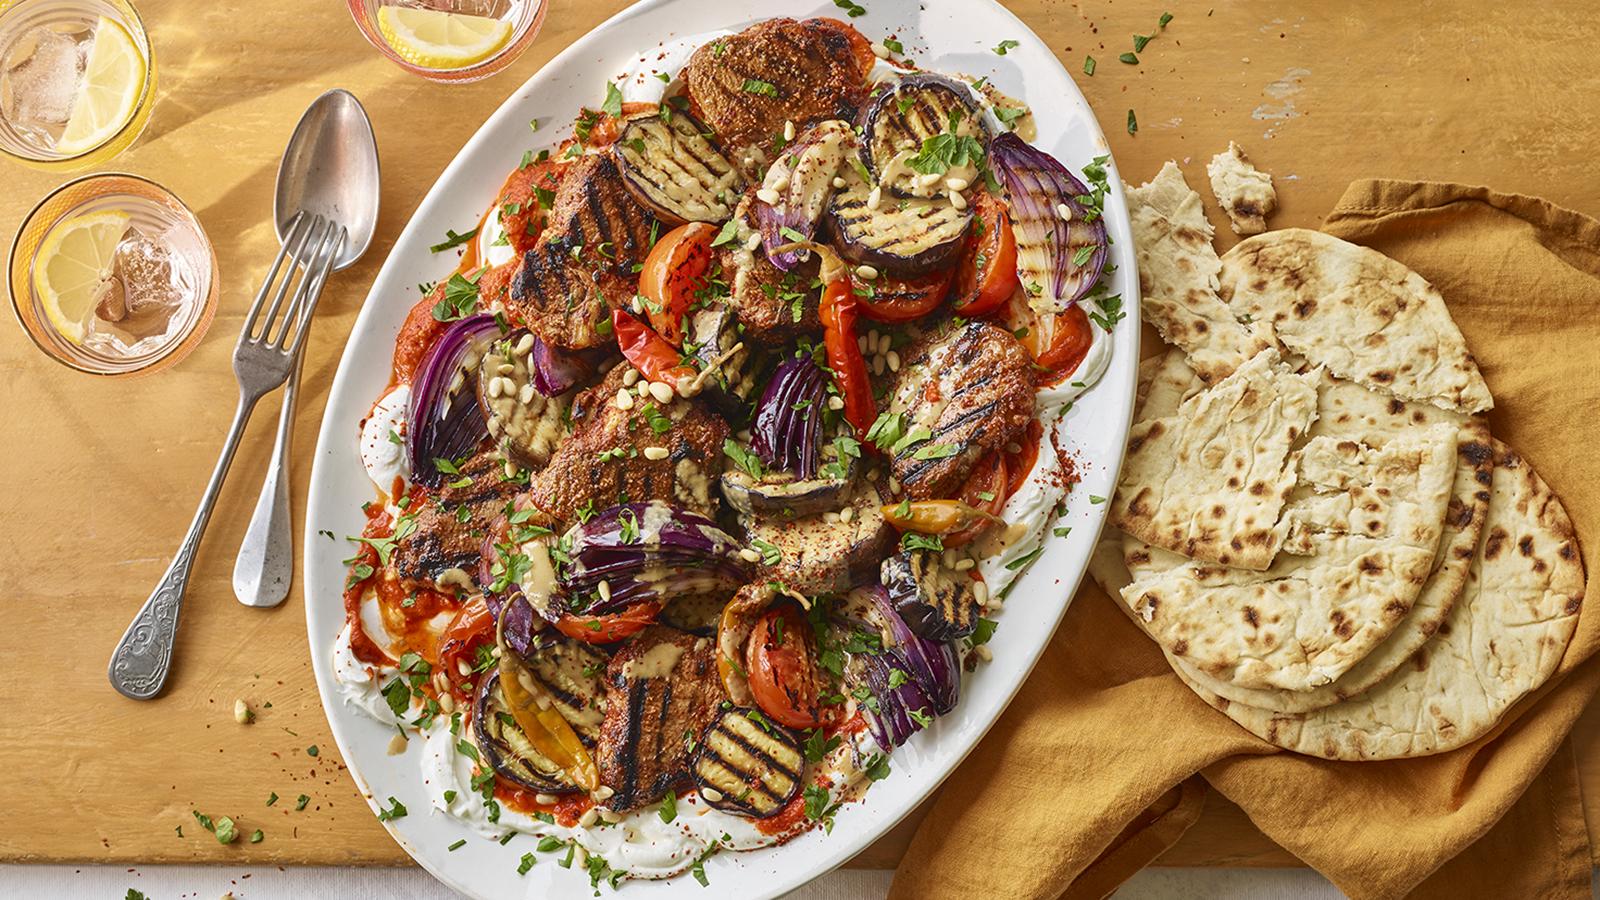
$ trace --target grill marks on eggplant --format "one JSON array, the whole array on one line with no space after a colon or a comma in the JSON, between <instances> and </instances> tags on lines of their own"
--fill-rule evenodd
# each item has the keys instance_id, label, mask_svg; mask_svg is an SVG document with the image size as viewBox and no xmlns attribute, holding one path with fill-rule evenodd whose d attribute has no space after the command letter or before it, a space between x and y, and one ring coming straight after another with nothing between
<instances>
[{"instance_id":1,"label":"grill marks on eggplant","mask_svg":"<svg viewBox=\"0 0 1600 900\"><path fill-rule=\"evenodd\" d=\"M549 464L533 478L529 495L537 507L564 524L575 521L580 509L602 510L624 502L659 500L714 518L719 504L716 489L725 459L721 448L730 431L726 421L695 402L678 399L664 406L639 398L630 410L618 409L614 399L621 386L626 364L617 366L600 384L582 393L574 403L574 433L559 445ZM670 420L670 427L657 434L646 407ZM643 450L657 446L669 451L666 459L649 460Z\"/></svg>"},{"instance_id":2,"label":"grill marks on eggplant","mask_svg":"<svg viewBox=\"0 0 1600 900\"><path fill-rule=\"evenodd\" d=\"M908 351L904 365L891 389L889 412L903 414L905 434L924 427L931 436L902 446L891 459L891 470L911 499L919 500L953 496L977 458L1021 438L1034 411L1031 357L1010 333L989 323L973 321L947 334L925 337Z\"/></svg>"},{"instance_id":3,"label":"grill marks on eggplant","mask_svg":"<svg viewBox=\"0 0 1600 900\"><path fill-rule=\"evenodd\" d=\"M505 700L498 671L492 671L483 676L473 722L473 736L485 762L499 774L515 783L536 791L548 793L570 793L580 789L570 782L561 767L538 750L515 720Z\"/></svg>"},{"instance_id":4,"label":"grill marks on eggplant","mask_svg":"<svg viewBox=\"0 0 1600 900\"><path fill-rule=\"evenodd\" d=\"M609 154L587 155L573 163L557 191L548 216L549 225L535 246L526 252L510 286L508 307L547 343L572 350L600 346L613 339L602 323L609 323L610 308L623 306L635 294L635 266L641 264L651 245L652 230L659 234L661 227L653 215L630 196L614 160Z\"/></svg>"},{"instance_id":5,"label":"grill marks on eggplant","mask_svg":"<svg viewBox=\"0 0 1600 900\"><path fill-rule=\"evenodd\" d=\"M502 464L491 454L483 452L461 466L461 476L446 475L446 482L434 496L414 503L407 513L415 513L415 529L397 543L391 560L402 579L413 581L437 581L447 570L456 569L471 573L477 569L484 538L495 519L502 514L516 485L504 479Z\"/></svg>"},{"instance_id":6,"label":"grill marks on eggplant","mask_svg":"<svg viewBox=\"0 0 1600 900\"><path fill-rule=\"evenodd\" d=\"M682 72L695 111L731 152L752 145L767 149L780 139L787 120L799 127L828 118L852 119L865 93L865 79L873 60L863 41L852 39L853 30L827 19L796 20L781 18L766 20L733 35L711 41L696 50Z\"/></svg>"},{"instance_id":7,"label":"grill marks on eggplant","mask_svg":"<svg viewBox=\"0 0 1600 900\"><path fill-rule=\"evenodd\" d=\"M908 277L920 275L952 264L961 251L972 216L970 209L959 210L945 197L900 198L881 195L875 209L870 203L873 188L852 171L845 176L846 186L835 194L830 212L834 234L834 246L843 257L855 263L870 265L886 273Z\"/></svg>"},{"instance_id":8,"label":"grill marks on eggplant","mask_svg":"<svg viewBox=\"0 0 1600 900\"><path fill-rule=\"evenodd\" d=\"M800 790L804 768L804 757L798 740L788 729L771 722L754 710L733 709L725 712L706 730L693 765L694 778L703 798L712 806L742 815L764 818L780 812ZM716 793L707 797L707 789Z\"/></svg>"},{"instance_id":9,"label":"grill marks on eggplant","mask_svg":"<svg viewBox=\"0 0 1600 900\"><path fill-rule=\"evenodd\" d=\"M676 221L725 222L740 191L740 174L704 132L704 127L687 113L675 112L666 121L654 114L630 119L612 149L627 188L643 203L665 219Z\"/></svg>"},{"instance_id":10,"label":"grill marks on eggplant","mask_svg":"<svg viewBox=\"0 0 1600 900\"><path fill-rule=\"evenodd\" d=\"M884 183L886 189L902 196L931 196L937 192L937 185L921 185L918 173L903 164L890 165L897 156L916 153L927 139L946 132L985 141L988 137L983 119L967 87L941 75L921 73L906 76L877 93L862 115L865 135L863 154L869 167Z\"/></svg>"},{"instance_id":11,"label":"grill marks on eggplant","mask_svg":"<svg viewBox=\"0 0 1600 900\"><path fill-rule=\"evenodd\" d=\"M668 792L689 786L692 743L716 717L725 698L717 672L711 642L663 625L652 625L633 638L613 657L606 674L606 710L596 754L601 783L615 791L605 805L617 812L629 811L652 803Z\"/></svg>"},{"instance_id":12,"label":"grill marks on eggplant","mask_svg":"<svg viewBox=\"0 0 1600 900\"><path fill-rule=\"evenodd\" d=\"M894 531L881 513L882 498L877 489L862 480L847 503L853 510L850 522L829 522L824 513L798 517L747 517L742 520L752 541L764 541L778 549L776 562L763 564L756 572L755 582L779 581L805 595L842 592L851 585L876 576L880 560L895 541Z\"/></svg>"},{"instance_id":13,"label":"grill marks on eggplant","mask_svg":"<svg viewBox=\"0 0 1600 900\"><path fill-rule=\"evenodd\" d=\"M980 612L972 580L942 566L941 554L929 551L910 551L886 558L881 565L881 579L897 612L914 633L929 640L946 641L968 636L975 631Z\"/></svg>"}]
</instances>

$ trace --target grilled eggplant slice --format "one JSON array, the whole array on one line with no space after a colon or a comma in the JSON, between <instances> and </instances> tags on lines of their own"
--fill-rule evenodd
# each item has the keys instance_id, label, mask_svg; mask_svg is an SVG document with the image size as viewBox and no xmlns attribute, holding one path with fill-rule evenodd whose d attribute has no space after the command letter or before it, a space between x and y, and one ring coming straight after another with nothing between
<instances>
[{"instance_id":1,"label":"grilled eggplant slice","mask_svg":"<svg viewBox=\"0 0 1600 900\"><path fill-rule=\"evenodd\" d=\"M846 473L843 478L821 478L801 480L782 480L772 475L758 480L742 469L725 469L721 479L722 494L731 507L743 515L757 517L798 517L839 509L848 501L855 466L853 458L845 457Z\"/></svg>"},{"instance_id":2,"label":"grilled eggplant slice","mask_svg":"<svg viewBox=\"0 0 1600 900\"><path fill-rule=\"evenodd\" d=\"M674 110L667 118L652 114L630 118L611 150L629 192L664 221L674 224L693 222L719 223L727 220L742 190L741 175L708 135L710 131L686 112Z\"/></svg>"},{"instance_id":3,"label":"grilled eggplant slice","mask_svg":"<svg viewBox=\"0 0 1600 900\"><path fill-rule=\"evenodd\" d=\"M529 654L517 654L528 670L548 693L557 711L567 720L586 747L593 748L598 740L605 709L605 689L603 678L609 662L608 656L593 646L582 642L558 638L545 631L538 635Z\"/></svg>"},{"instance_id":4,"label":"grilled eggplant slice","mask_svg":"<svg viewBox=\"0 0 1600 900\"><path fill-rule=\"evenodd\" d=\"M919 73L906 76L880 90L864 109L861 118L865 137L862 155L886 192L901 196L931 197L939 192L943 179L933 179L925 185L920 174L908 165L908 160L919 152L927 140L942 134L953 135L956 139L971 138L983 146L989 137L985 121L969 90L965 85L939 74ZM958 177L975 184L978 174L974 159L942 173L945 178Z\"/></svg>"},{"instance_id":5,"label":"grilled eggplant slice","mask_svg":"<svg viewBox=\"0 0 1600 900\"><path fill-rule=\"evenodd\" d=\"M546 397L536 387L536 369L532 355L534 339L529 331L518 329L505 339L491 343L478 370L477 397L486 419L490 435L504 455L521 466L536 470L546 466L557 443L568 433L564 421L571 401L565 395Z\"/></svg>"},{"instance_id":6,"label":"grilled eggplant slice","mask_svg":"<svg viewBox=\"0 0 1600 900\"><path fill-rule=\"evenodd\" d=\"M813 239L834 191L834 179L850 157L857 153L857 138L850 124L839 119L821 122L779 156L766 173L753 210L767 256L780 269L787 273L811 256L807 249L779 251L775 248Z\"/></svg>"},{"instance_id":7,"label":"grilled eggplant slice","mask_svg":"<svg viewBox=\"0 0 1600 900\"><path fill-rule=\"evenodd\" d=\"M894 531L881 512L882 499L876 488L863 482L858 484L848 503L851 514L849 521L842 521L839 515L824 513L797 518L766 518L746 517L742 519L753 545L763 542L772 546L770 562L765 561L755 574L756 582L780 581L790 588L808 596L838 592L877 575L880 561L894 543Z\"/></svg>"},{"instance_id":8,"label":"grilled eggplant slice","mask_svg":"<svg viewBox=\"0 0 1600 900\"><path fill-rule=\"evenodd\" d=\"M719 305L713 308L696 311L690 321L689 340L702 371L712 371L700 395L732 424L739 425L750 417L753 403L763 386L772 363L770 356L759 351L742 338L737 314L729 307Z\"/></svg>"},{"instance_id":9,"label":"grilled eggplant slice","mask_svg":"<svg viewBox=\"0 0 1600 900\"><path fill-rule=\"evenodd\" d=\"M841 256L854 263L869 265L884 273L901 277L913 277L952 265L960 254L972 217L970 209L959 209L947 198L899 198L883 195L863 180L858 173L852 171L844 176L846 185L836 193L830 210L834 246Z\"/></svg>"},{"instance_id":10,"label":"grilled eggplant slice","mask_svg":"<svg viewBox=\"0 0 1600 900\"><path fill-rule=\"evenodd\" d=\"M967 636L975 631L980 613L972 581L943 566L940 554L929 551L910 551L884 559L881 568L881 580L896 611L912 632L923 638L934 641L948 641Z\"/></svg>"},{"instance_id":11,"label":"grilled eggplant slice","mask_svg":"<svg viewBox=\"0 0 1600 900\"><path fill-rule=\"evenodd\" d=\"M713 807L739 815L756 818L767 818L783 810L801 789L805 757L794 733L754 711L734 708L725 712L705 730L693 766L693 777L702 797Z\"/></svg>"},{"instance_id":12,"label":"grilled eggplant slice","mask_svg":"<svg viewBox=\"0 0 1600 900\"><path fill-rule=\"evenodd\" d=\"M521 786L543 793L571 793L581 789L570 781L560 766L539 752L517 724L503 695L499 671L491 669L481 680L475 706L472 729L476 744L483 758L497 774Z\"/></svg>"}]
</instances>

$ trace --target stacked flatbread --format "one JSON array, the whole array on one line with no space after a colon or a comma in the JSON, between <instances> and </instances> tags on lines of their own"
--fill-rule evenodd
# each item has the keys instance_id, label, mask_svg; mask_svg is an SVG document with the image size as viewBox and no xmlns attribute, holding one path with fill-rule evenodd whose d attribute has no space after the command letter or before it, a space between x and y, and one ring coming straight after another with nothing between
<instances>
[{"instance_id":1,"label":"stacked flatbread","mask_svg":"<svg viewBox=\"0 0 1600 900\"><path fill-rule=\"evenodd\" d=\"M1365 760L1422 756L1458 747L1492 730L1506 710L1549 678L1574 630L1583 595L1584 569L1570 520L1551 490L1515 451L1492 438L1483 416L1494 400L1440 294L1417 273L1378 253L1311 230L1288 229L1255 234L1218 258L1200 199L1170 162L1150 184L1127 190L1148 320L1174 346L1141 364L1137 412L1108 529L1091 563L1091 574L1164 652L1177 675L1200 696L1248 730L1285 749L1332 759Z\"/></svg>"}]
</instances>

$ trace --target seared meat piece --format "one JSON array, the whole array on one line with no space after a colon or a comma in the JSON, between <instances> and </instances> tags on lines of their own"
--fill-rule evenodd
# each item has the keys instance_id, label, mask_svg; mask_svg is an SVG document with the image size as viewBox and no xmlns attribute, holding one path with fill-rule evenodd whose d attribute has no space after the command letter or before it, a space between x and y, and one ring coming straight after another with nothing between
<instances>
[{"instance_id":1,"label":"seared meat piece","mask_svg":"<svg viewBox=\"0 0 1600 900\"><path fill-rule=\"evenodd\" d=\"M392 560L398 574L405 580L438 582L447 571L458 568L463 574L477 571L483 541L494 521L505 513L508 500L516 488L516 484L505 479L503 464L493 453L481 453L461 467L461 474L450 478L433 497L412 503L401 518L414 516L415 528L395 545Z\"/></svg>"},{"instance_id":2,"label":"seared meat piece","mask_svg":"<svg viewBox=\"0 0 1600 900\"><path fill-rule=\"evenodd\" d=\"M868 42L852 27L834 20L777 18L760 22L736 34L714 40L696 50L682 71L694 114L714 131L722 145L735 155L751 144L767 150L780 139L787 121L793 121L798 129L825 119L852 119L866 92L866 78L874 59Z\"/></svg>"},{"instance_id":3,"label":"seared meat piece","mask_svg":"<svg viewBox=\"0 0 1600 900\"><path fill-rule=\"evenodd\" d=\"M601 783L615 792L604 805L618 813L640 808L690 783L691 745L718 714L725 695L715 664L715 652L711 641L662 625L651 625L625 644L612 658L606 673L605 713L595 754Z\"/></svg>"},{"instance_id":4,"label":"seared meat piece","mask_svg":"<svg viewBox=\"0 0 1600 900\"><path fill-rule=\"evenodd\" d=\"M558 520L571 523L580 509L602 510L624 502L658 500L712 517L716 514L716 486L725 462L722 446L730 431L725 421L693 402L679 398L664 406L633 391L631 409L619 409L615 399L629 365L619 364L600 384L582 393L574 403L574 432L557 449L548 466L535 476L529 494L535 505ZM667 450L664 458L653 459L658 448Z\"/></svg>"},{"instance_id":5,"label":"seared meat piece","mask_svg":"<svg viewBox=\"0 0 1600 900\"><path fill-rule=\"evenodd\" d=\"M902 437L892 448L891 472L912 500L951 497L956 493L974 462L986 453L1021 438L1034 411L1033 363L1028 353L1009 332L986 322L972 321L955 330L926 336L903 353L904 362L891 391L888 413L898 414Z\"/></svg>"},{"instance_id":6,"label":"seared meat piece","mask_svg":"<svg viewBox=\"0 0 1600 900\"><path fill-rule=\"evenodd\" d=\"M739 248L719 248L718 260L730 286L731 294L726 301L735 311L746 337L759 344L776 347L804 334L817 332L821 327L819 315L820 290L811 287L817 272L817 263L805 264L786 274L771 263L759 249L753 252Z\"/></svg>"},{"instance_id":7,"label":"seared meat piece","mask_svg":"<svg viewBox=\"0 0 1600 900\"><path fill-rule=\"evenodd\" d=\"M808 596L845 591L853 584L876 579L881 558L892 549L896 534L881 512L882 498L877 489L862 480L849 504L853 512L849 522L840 521L836 513L820 513L798 518L770 517L744 517L743 522L753 546L761 548L760 541L777 548L777 560L760 566L753 579L757 583L780 582L787 588Z\"/></svg>"},{"instance_id":8,"label":"seared meat piece","mask_svg":"<svg viewBox=\"0 0 1600 900\"><path fill-rule=\"evenodd\" d=\"M581 157L564 175L548 215L548 225L535 246L527 250L510 286L508 307L548 344L575 349L599 346L610 340L609 326L610 308L623 305L635 294L635 272L649 250L653 234L662 231L655 218L628 195L617 167L608 154Z\"/></svg>"}]
</instances>

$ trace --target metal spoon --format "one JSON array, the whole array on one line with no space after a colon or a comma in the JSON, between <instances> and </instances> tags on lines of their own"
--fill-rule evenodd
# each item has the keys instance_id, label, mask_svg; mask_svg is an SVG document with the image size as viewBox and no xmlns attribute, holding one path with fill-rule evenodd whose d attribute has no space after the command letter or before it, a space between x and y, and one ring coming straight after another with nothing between
<instances>
[{"instance_id":1,"label":"metal spoon","mask_svg":"<svg viewBox=\"0 0 1600 900\"><path fill-rule=\"evenodd\" d=\"M306 110L289 141L278 172L274 202L274 223L281 243L286 240L295 216L319 214L347 229L347 236L332 268L338 272L358 260L370 244L378 219L380 186L379 160L371 123L358 100L349 92L335 89L322 94ZM303 351L285 387L274 450L254 513L239 550L233 574L233 591L241 604L256 607L273 607L285 601L293 579L293 549L290 498L289 447ZM303 254L294 254L297 262L309 264Z\"/></svg>"}]
</instances>

